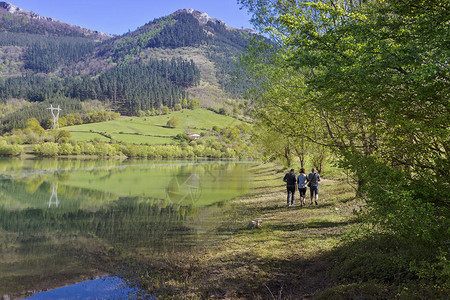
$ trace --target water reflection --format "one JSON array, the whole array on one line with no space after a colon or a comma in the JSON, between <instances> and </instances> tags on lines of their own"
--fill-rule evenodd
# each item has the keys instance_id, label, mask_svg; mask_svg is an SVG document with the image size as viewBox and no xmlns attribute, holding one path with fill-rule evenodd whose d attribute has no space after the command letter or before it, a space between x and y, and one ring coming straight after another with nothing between
<instances>
[{"instance_id":1,"label":"water reflection","mask_svg":"<svg viewBox=\"0 0 450 300\"><path fill-rule=\"evenodd\" d=\"M202 190L200 180L200 176L197 174L191 174L186 178L182 175L177 175L173 176L168 185L166 189L167 197L168 200L174 203L189 203L189 202L193 204L200 199L201 194Z\"/></svg>"},{"instance_id":2,"label":"water reflection","mask_svg":"<svg viewBox=\"0 0 450 300\"><path fill-rule=\"evenodd\" d=\"M48 205L49 209L52 205L55 205L57 208L59 203L58 199L57 190L58 184L53 183L51 186L52 186L52 193L49 199Z\"/></svg>"},{"instance_id":3,"label":"water reflection","mask_svg":"<svg viewBox=\"0 0 450 300\"><path fill-rule=\"evenodd\" d=\"M219 234L231 232L239 225L224 212L234 209L227 201L248 191L249 183L247 172L249 163L157 161L38 159L0 159L0 283L0 294L15 294L34 289L38 290L86 276L95 276L101 271L107 271L107 258L103 253L109 253L112 248L144 255L148 253L164 253L170 251L189 251L189 246L216 238Z\"/></svg>"},{"instance_id":4,"label":"water reflection","mask_svg":"<svg viewBox=\"0 0 450 300\"><path fill-rule=\"evenodd\" d=\"M69 300L82 299L86 300L105 299L113 300L128 299L140 299L147 298L154 299L154 297L150 297L147 295L140 294L138 290L130 287L121 279L117 277L106 277L98 279L92 280L64 287L49 291L38 293L26 299L35 300L62 299Z\"/></svg>"}]
</instances>

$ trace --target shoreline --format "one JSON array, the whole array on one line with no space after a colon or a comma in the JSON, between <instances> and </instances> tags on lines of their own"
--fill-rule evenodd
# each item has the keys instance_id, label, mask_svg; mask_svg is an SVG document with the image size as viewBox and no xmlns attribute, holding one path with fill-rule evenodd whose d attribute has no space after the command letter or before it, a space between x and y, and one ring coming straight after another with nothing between
<instances>
[{"instance_id":1,"label":"shoreline","mask_svg":"<svg viewBox=\"0 0 450 300\"><path fill-rule=\"evenodd\" d=\"M166 258L150 257L145 260L137 258L136 265L145 265L145 269L152 269L154 274L147 278L147 292L158 295L165 299L176 299L179 294L185 298L240 299L308 299L333 286L327 267L330 258L329 254L340 242L343 233L351 228L355 220L352 210L361 207L362 202L354 198L354 190L345 182L344 178L323 178L321 186L321 195L318 205L310 205L307 198L307 205L303 207L298 206L287 207L285 196L285 185L282 181L283 173L276 166L263 164L252 168L252 173L255 178L255 184L247 194L232 201L243 210L237 219L243 225L236 233L212 245L199 247L190 253ZM255 219L262 219L262 227L249 230L245 229L248 223ZM143 283L141 278L136 284Z\"/></svg>"}]
</instances>

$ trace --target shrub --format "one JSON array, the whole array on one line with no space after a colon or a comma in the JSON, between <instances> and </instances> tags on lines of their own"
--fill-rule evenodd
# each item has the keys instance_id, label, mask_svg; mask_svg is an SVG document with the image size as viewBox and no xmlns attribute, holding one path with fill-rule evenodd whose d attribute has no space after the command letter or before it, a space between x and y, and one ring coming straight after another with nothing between
<instances>
[{"instance_id":1,"label":"shrub","mask_svg":"<svg viewBox=\"0 0 450 300\"><path fill-rule=\"evenodd\" d=\"M19 136L15 135L11 135L13 136L8 136L7 138L8 144L12 145L19 144L19 145L24 143L23 142L22 140Z\"/></svg>"},{"instance_id":2,"label":"shrub","mask_svg":"<svg viewBox=\"0 0 450 300\"><path fill-rule=\"evenodd\" d=\"M28 133L27 131L25 138L24 137L24 142L27 144L37 144L40 140L40 136L34 132L30 131Z\"/></svg>"},{"instance_id":3,"label":"shrub","mask_svg":"<svg viewBox=\"0 0 450 300\"><path fill-rule=\"evenodd\" d=\"M74 148L75 147L68 143L61 143L59 147L59 154L62 155L69 155L73 153Z\"/></svg>"},{"instance_id":4,"label":"shrub","mask_svg":"<svg viewBox=\"0 0 450 300\"><path fill-rule=\"evenodd\" d=\"M88 155L94 155L95 153L95 148L93 144L89 143L84 143L82 149L82 153Z\"/></svg>"},{"instance_id":5,"label":"shrub","mask_svg":"<svg viewBox=\"0 0 450 300\"><path fill-rule=\"evenodd\" d=\"M17 156L23 153L23 147L19 145L9 145L5 142L7 141L2 140L1 142L0 140L0 155L3 156Z\"/></svg>"},{"instance_id":6,"label":"shrub","mask_svg":"<svg viewBox=\"0 0 450 300\"><path fill-rule=\"evenodd\" d=\"M55 139L56 141L60 143L66 143L71 137L71 133L69 131L63 130L59 130L56 132Z\"/></svg>"},{"instance_id":7,"label":"shrub","mask_svg":"<svg viewBox=\"0 0 450 300\"><path fill-rule=\"evenodd\" d=\"M166 126L172 128L176 128L179 124L179 120L175 117L173 117L169 119L166 125Z\"/></svg>"},{"instance_id":8,"label":"shrub","mask_svg":"<svg viewBox=\"0 0 450 300\"><path fill-rule=\"evenodd\" d=\"M58 155L59 151L59 146L57 143L51 142L47 142L49 143L45 143L38 145L36 145L34 151L36 155L43 156L54 156Z\"/></svg>"},{"instance_id":9,"label":"shrub","mask_svg":"<svg viewBox=\"0 0 450 300\"><path fill-rule=\"evenodd\" d=\"M31 131L40 135L43 135L45 132L44 128L42 128L39 122L36 118L31 118L29 119L28 119L26 124L26 128L30 129Z\"/></svg>"},{"instance_id":10,"label":"shrub","mask_svg":"<svg viewBox=\"0 0 450 300\"><path fill-rule=\"evenodd\" d=\"M95 154L101 156L114 156L116 153L114 147L108 144L100 143L99 143L95 145Z\"/></svg>"},{"instance_id":11,"label":"shrub","mask_svg":"<svg viewBox=\"0 0 450 300\"><path fill-rule=\"evenodd\" d=\"M73 149L72 153L75 155L80 155L82 152L81 146L77 144L73 147Z\"/></svg>"},{"instance_id":12,"label":"shrub","mask_svg":"<svg viewBox=\"0 0 450 300\"><path fill-rule=\"evenodd\" d=\"M189 142L190 140L189 136L185 133L179 133L181 134L177 134L175 137L175 139L179 140L181 142Z\"/></svg>"}]
</instances>

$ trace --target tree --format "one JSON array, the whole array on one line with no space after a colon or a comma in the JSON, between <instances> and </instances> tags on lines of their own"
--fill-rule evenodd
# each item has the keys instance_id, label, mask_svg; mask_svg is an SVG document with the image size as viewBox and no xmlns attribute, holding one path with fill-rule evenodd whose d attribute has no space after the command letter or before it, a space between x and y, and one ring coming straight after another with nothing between
<instances>
[{"instance_id":1,"label":"tree","mask_svg":"<svg viewBox=\"0 0 450 300\"><path fill-rule=\"evenodd\" d=\"M26 128L31 130L31 131L40 135L42 135L46 132L45 131L40 125L39 121L35 118L34 117L29 119L28 119L26 124Z\"/></svg>"},{"instance_id":2,"label":"tree","mask_svg":"<svg viewBox=\"0 0 450 300\"><path fill-rule=\"evenodd\" d=\"M167 121L167 122L166 126L170 128L174 128L178 127L179 123L179 122L178 118L174 117L173 117L171 118Z\"/></svg>"},{"instance_id":3,"label":"tree","mask_svg":"<svg viewBox=\"0 0 450 300\"><path fill-rule=\"evenodd\" d=\"M242 4L249 8L257 28L271 37L276 47L255 48L250 54L248 70L259 78L259 86L254 92L258 119L282 134L292 137L302 136L319 145L328 146L339 159L341 166L351 172L358 184L360 193L367 201L370 219L399 237L414 240L417 245L427 245L431 259L436 262L445 240L448 240L448 224L445 220L449 214L450 184L448 154L450 147L449 131L450 115L448 109L450 69L448 60L450 49L447 44L450 2L442 0L432 1L399 0L369 1L335 1L241 0ZM301 123L301 111L309 111L309 123L314 130L299 130L293 125ZM269 63L265 68L263 62Z\"/></svg>"},{"instance_id":4,"label":"tree","mask_svg":"<svg viewBox=\"0 0 450 300\"><path fill-rule=\"evenodd\" d=\"M169 114L170 110L167 106L164 106L163 109L163 114L165 115Z\"/></svg>"}]
</instances>

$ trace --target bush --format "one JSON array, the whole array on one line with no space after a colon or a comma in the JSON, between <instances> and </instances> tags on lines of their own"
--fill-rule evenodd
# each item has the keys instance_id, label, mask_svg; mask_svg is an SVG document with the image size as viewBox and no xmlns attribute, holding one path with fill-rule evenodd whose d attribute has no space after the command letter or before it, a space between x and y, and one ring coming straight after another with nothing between
<instances>
[{"instance_id":1,"label":"bush","mask_svg":"<svg viewBox=\"0 0 450 300\"><path fill-rule=\"evenodd\" d=\"M8 136L7 138L8 144L13 145L19 144L19 145L23 144L23 141L19 136L15 135L11 135L13 136Z\"/></svg>"},{"instance_id":2,"label":"bush","mask_svg":"<svg viewBox=\"0 0 450 300\"><path fill-rule=\"evenodd\" d=\"M100 143L95 145L95 154L101 156L112 156L116 155L116 153L115 149L112 145L103 143Z\"/></svg>"},{"instance_id":3,"label":"bush","mask_svg":"<svg viewBox=\"0 0 450 300\"><path fill-rule=\"evenodd\" d=\"M69 131L63 130L59 130L56 132L55 139L56 141L60 143L66 143L71 137L71 133Z\"/></svg>"},{"instance_id":4,"label":"bush","mask_svg":"<svg viewBox=\"0 0 450 300\"><path fill-rule=\"evenodd\" d=\"M77 144L77 145L74 146L73 149L72 153L75 155L80 155L82 152L81 146Z\"/></svg>"},{"instance_id":5,"label":"bush","mask_svg":"<svg viewBox=\"0 0 450 300\"><path fill-rule=\"evenodd\" d=\"M82 153L88 155L94 155L95 153L95 148L93 144L89 143L84 143L82 149Z\"/></svg>"},{"instance_id":6,"label":"bush","mask_svg":"<svg viewBox=\"0 0 450 300\"><path fill-rule=\"evenodd\" d=\"M59 151L59 146L57 143L51 142L47 142L49 143L45 143L38 145L36 145L34 151L36 155L43 156L54 156L58 155Z\"/></svg>"},{"instance_id":7,"label":"bush","mask_svg":"<svg viewBox=\"0 0 450 300\"><path fill-rule=\"evenodd\" d=\"M179 120L175 117L173 117L169 119L166 125L166 126L172 128L176 128L179 124Z\"/></svg>"},{"instance_id":8,"label":"bush","mask_svg":"<svg viewBox=\"0 0 450 300\"><path fill-rule=\"evenodd\" d=\"M68 143L61 143L59 147L59 154L62 155L69 155L73 154L74 146Z\"/></svg>"},{"instance_id":9,"label":"bush","mask_svg":"<svg viewBox=\"0 0 450 300\"><path fill-rule=\"evenodd\" d=\"M179 133L181 134L177 134L175 137L175 139L179 140L181 142L189 142L190 140L189 136L185 133Z\"/></svg>"},{"instance_id":10,"label":"bush","mask_svg":"<svg viewBox=\"0 0 450 300\"><path fill-rule=\"evenodd\" d=\"M40 138L39 134L34 133L36 132L29 131L28 133L27 131L24 140L24 142L27 144L37 144L40 140Z\"/></svg>"},{"instance_id":11,"label":"bush","mask_svg":"<svg viewBox=\"0 0 450 300\"><path fill-rule=\"evenodd\" d=\"M9 145L5 142L7 141L2 140L1 142L0 140L0 155L3 156L17 156L23 153L23 147L19 145Z\"/></svg>"}]
</instances>

